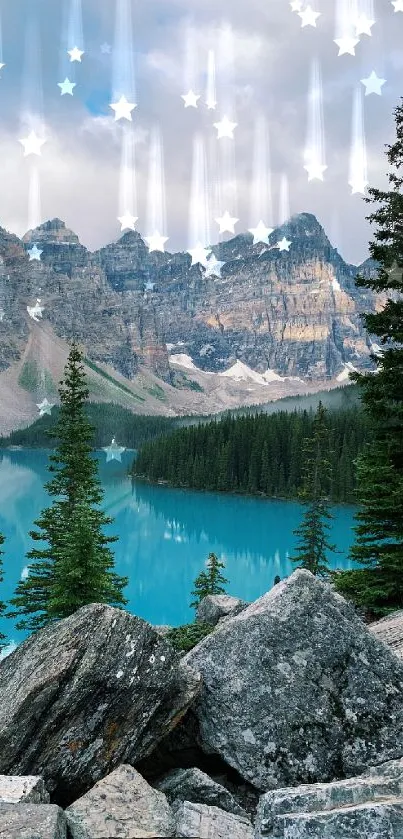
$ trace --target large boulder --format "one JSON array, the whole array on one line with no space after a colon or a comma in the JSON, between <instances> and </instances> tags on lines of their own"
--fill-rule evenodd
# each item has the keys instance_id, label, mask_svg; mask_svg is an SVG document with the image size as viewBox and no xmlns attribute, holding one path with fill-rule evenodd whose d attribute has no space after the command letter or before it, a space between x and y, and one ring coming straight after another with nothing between
<instances>
[{"instance_id":1,"label":"large boulder","mask_svg":"<svg viewBox=\"0 0 403 839\"><path fill-rule=\"evenodd\" d=\"M403 659L403 611L400 610L368 625L369 631L376 637L388 645L399 658Z\"/></svg>"},{"instance_id":2,"label":"large boulder","mask_svg":"<svg viewBox=\"0 0 403 839\"><path fill-rule=\"evenodd\" d=\"M94 783L123 762L134 763L151 752L160 739L174 727L200 690L200 676L194 673L167 642L146 622L122 610L101 604L92 604L81 609L70 617L48 626L30 637L0 664L0 772L7 774L42 774L54 801L65 807L92 787Z\"/></svg>"},{"instance_id":3,"label":"large boulder","mask_svg":"<svg viewBox=\"0 0 403 839\"><path fill-rule=\"evenodd\" d=\"M253 839L253 827L249 820L227 812L217 807L185 801L179 801L173 807L176 819L176 839L232 839Z\"/></svg>"},{"instance_id":4,"label":"large boulder","mask_svg":"<svg viewBox=\"0 0 403 839\"><path fill-rule=\"evenodd\" d=\"M128 839L141 839L171 837L175 836L175 821L170 807L164 794L152 788L132 766L121 765L65 810L72 839Z\"/></svg>"},{"instance_id":5,"label":"large boulder","mask_svg":"<svg viewBox=\"0 0 403 839\"><path fill-rule=\"evenodd\" d=\"M35 803L49 803L50 797L43 780L40 776L16 776L0 775L0 802L5 803L20 803L24 802Z\"/></svg>"},{"instance_id":6,"label":"large boulder","mask_svg":"<svg viewBox=\"0 0 403 839\"><path fill-rule=\"evenodd\" d=\"M225 787L211 779L208 775L197 768L172 770L155 784L155 788L163 792L171 803L177 800L206 804L210 806L216 806L230 813L248 818L248 814L237 802L234 797Z\"/></svg>"},{"instance_id":7,"label":"large boulder","mask_svg":"<svg viewBox=\"0 0 403 839\"><path fill-rule=\"evenodd\" d=\"M230 618L186 655L183 661L200 672L203 678L202 690L190 713L190 720L195 715L199 727L198 740L204 753L218 755L259 790L348 777L373 764L403 756L403 665L389 649L372 635L346 600L307 571L298 568L286 581L281 582L235 617Z\"/></svg>"},{"instance_id":8,"label":"large boulder","mask_svg":"<svg viewBox=\"0 0 403 839\"><path fill-rule=\"evenodd\" d=\"M201 600L196 609L196 621L216 625L221 620L238 614L246 608L248 603L238 598L224 594L222 595L207 595Z\"/></svg>"},{"instance_id":9,"label":"large boulder","mask_svg":"<svg viewBox=\"0 0 403 839\"><path fill-rule=\"evenodd\" d=\"M62 809L55 805L50 804L19 803L15 804L0 803L0 839L67 839L67 823Z\"/></svg>"}]
</instances>

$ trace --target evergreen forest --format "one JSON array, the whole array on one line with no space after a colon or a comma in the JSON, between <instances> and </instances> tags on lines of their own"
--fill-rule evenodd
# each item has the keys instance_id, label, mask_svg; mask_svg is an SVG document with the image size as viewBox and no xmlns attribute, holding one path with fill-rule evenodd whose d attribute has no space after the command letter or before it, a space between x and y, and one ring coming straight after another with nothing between
<instances>
[{"instance_id":1,"label":"evergreen forest","mask_svg":"<svg viewBox=\"0 0 403 839\"><path fill-rule=\"evenodd\" d=\"M314 434L314 410L308 410L281 411L268 415L264 413L236 417L229 415L218 421L181 428L143 445L133 465L133 474L156 481L165 481L174 486L290 498L297 497L302 487L304 459L303 442ZM360 406L328 411L328 455L330 463L330 473L326 490L330 501L355 503L356 479L354 460L372 438L372 427L368 416Z\"/></svg>"}]
</instances>

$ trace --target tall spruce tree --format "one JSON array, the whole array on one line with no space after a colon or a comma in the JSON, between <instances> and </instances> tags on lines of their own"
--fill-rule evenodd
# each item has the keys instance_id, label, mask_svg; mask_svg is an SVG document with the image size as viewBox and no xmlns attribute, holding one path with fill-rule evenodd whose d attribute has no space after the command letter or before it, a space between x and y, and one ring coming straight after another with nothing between
<instances>
[{"instance_id":1,"label":"tall spruce tree","mask_svg":"<svg viewBox=\"0 0 403 839\"><path fill-rule=\"evenodd\" d=\"M113 555L107 545L117 540L117 536L103 536L102 528L113 521L99 507L103 499L103 492L98 476L98 464L91 456L94 429L87 420L84 407L89 394L85 381L82 354L73 340L65 370L65 377L59 388L61 407L55 428L47 433L57 440L57 446L50 458L49 470L54 476L45 486L49 494L55 497L52 506L45 509L35 523L39 530L29 532L34 541L47 541L47 547L33 549L26 555L31 562L27 579L19 581L14 598L10 601L15 610L8 615L21 618L16 628L35 630L55 620L68 616L84 605L95 601L120 606L126 603L121 590L127 585L127 578L119 577L113 571Z\"/></svg>"},{"instance_id":2,"label":"tall spruce tree","mask_svg":"<svg viewBox=\"0 0 403 839\"><path fill-rule=\"evenodd\" d=\"M329 572L326 550L335 551L336 547L328 542L326 532L329 528L328 520L333 518L329 510L328 501L328 496L331 474L331 464L329 458L329 433L326 422L327 411L320 400L313 422L313 435L304 441L303 452L302 486L297 495L306 507L302 523L293 533L300 537L296 557L291 557L291 561L308 570L315 575L323 575Z\"/></svg>"},{"instance_id":3,"label":"tall spruce tree","mask_svg":"<svg viewBox=\"0 0 403 839\"><path fill-rule=\"evenodd\" d=\"M403 178L392 171L388 175L390 190L386 192L370 187L364 201L380 203L380 208L366 218L377 225L373 242L369 244L370 255L380 266L376 276L357 276L356 285L387 294L386 304L382 310L362 315L369 333L377 336L382 346L382 353L370 355L377 369L367 374L353 373L349 377L361 387L361 399L373 425L374 437L357 459L357 499L361 506L355 517L359 523L355 528L356 538L349 555L363 567L334 574L335 588L373 616L383 616L403 607L403 295ZM396 142L392 145L386 144L386 155L391 166L398 170L403 164L403 105L398 105L394 112L396 125Z\"/></svg>"},{"instance_id":4,"label":"tall spruce tree","mask_svg":"<svg viewBox=\"0 0 403 839\"><path fill-rule=\"evenodd\" d=\"M204 597L208 595L223 594L227 593L223 587L228 581L221 573L220 569L224 568L225 564L219 561L215 553L210 553L206 563L207 567L207 571L203 571L199 574L194 583L194 589L191 593L196 599L189 605L196 608Z\"/></svg>"},{"instance_id":5,"label":"tall spruce tree","mask_svg":"<svg viewBox=\"0 0 403 839\"><path fill-rule=\"evenodd\" d=\"M2 583L4 578L3 573L3 567L2 556L4 552L0 549L0 584ZM0 632L0 651L6 645L7 639L5 635ZM5 614L6 607L4 602L0 601L0 617ZM4 542L4 537L0 532L0 547Z\"/></svg>"}]
</instances>

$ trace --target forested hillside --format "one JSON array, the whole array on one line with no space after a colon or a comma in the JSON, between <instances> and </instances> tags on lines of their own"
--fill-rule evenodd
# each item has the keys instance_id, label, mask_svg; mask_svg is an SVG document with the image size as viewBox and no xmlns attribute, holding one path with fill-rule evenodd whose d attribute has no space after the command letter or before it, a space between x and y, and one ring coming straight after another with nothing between
<instances>
[{"instance_id":1,"label":"forested hillside","mask_svg":"<svg viewBox=\"0 0 403 839\"><path fill-rule=\"evenodd\" d=\"M168 435L143 445L133 466L134 474L154 480L165 480L175 486L295 498L300 488L303 458L302 451L304 438L312 435L313 409L289 412L282 411L273 414L257 413L252 416L234 417L230 416L207 424L179 429ZM330 411L328 416L330 460L332 465L332 476L328 490L329 498L336 502L355 502L355 476L354 460L366 442L372 440L372 432L366 413L360 408L353 407Z\"/></svg>"},{"instance_id":2,"label":"forested hillside","mask_svg":"<svg viewBox=\"0 0 403 839\"><path fill-rule=\"evenodd\" d=\"M144 442L172 430L176 423L175 418L157 416L135 415L129 410L115 404L105 403L100 404L88 403L85 407L85 412L95 429L94 440L94 448L109 445L113 436L122 445L128 448L136 448ZM56 425L59 414L59 409L56 405L52 410L51 415L44 415L27 428L14 431L7 437L0 437L0 447L11 445L20 445L32 448L52 448L54 444L45 432Z\"/></svg>"}]
</instances>

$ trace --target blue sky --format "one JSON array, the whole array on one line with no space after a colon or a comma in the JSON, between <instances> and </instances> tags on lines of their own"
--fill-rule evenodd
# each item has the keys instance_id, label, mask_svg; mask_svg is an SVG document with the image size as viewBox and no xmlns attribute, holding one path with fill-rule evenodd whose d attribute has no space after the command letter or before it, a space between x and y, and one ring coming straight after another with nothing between
<instances>
[{"instance_id":1,"label":"blue sky","mask_svg":"<svg viewBox=\"0 0 403 839\"><path fill-rule=\"evenodd\" d=\"M269 132L270 157L269 174L262 170L262 180L270 184L271 207L265 222L272 227L279 222L281 177L287 175L290 212L314 212L345 259L357 263L366 257L372 231L365 217L372 209L348 186L353 94L359 83L373 71L386 80L381 95L362 95L369 184L385 188L387 164L383 145L394 141L393 111L403 93L403 11L397 13L389 0L312 0L312 8L321 13L316 27L303 26L287 0L147 0L141 3L136 0L1 0L2 60L6 65L0 73L1 120L0 125L0 225L22 236L34 214L42 221L59 215L91 250L119 237L121 150L123 130L131 130L135 141L136 209L138 231L148 236L147 207L150 130L157 125L163 139L167 250L187 249L194 135L198 131L206 145L211 241L218 241L218 227L213 216L228 210L239 218L236 233L251 227L251 181L253 166L253 133L256 114L264 114ZM303 158L307 124L307 100L312 57L317 56L322 76L326 174L323 181L308 181ZM125 119L115 122L110 105L115 80L128 70L115 35L117 10L129 3L132 17L130 44L137 107L130 125ZM375 20L371 37L362 34L354 55L339 55L334 40L343 5L352 15L365 14ZM217 111L207 111L204 103L208 50L213 50L219 67L223 25L232 33L233 62L224 79L217 71ZM236 184L235 207L218 206L209 181L222 177L226 165L230 167ZM229 98L235 107L237 126L231 151L228 139L218 141L212 123L223 117L220 108ZM30 125L46 138L41 155L24 158L20 138L26 137ZM82 23L82 63L70 62L66 49L73 28L78 39ZM190 64L201 106L185 109L181 94L187 92ZM61 96L57 84L67 76L76 83L73 96ZM111 54L103 54L100 48L105 41L111 45Z\"/></svg>"}]
</instances>

